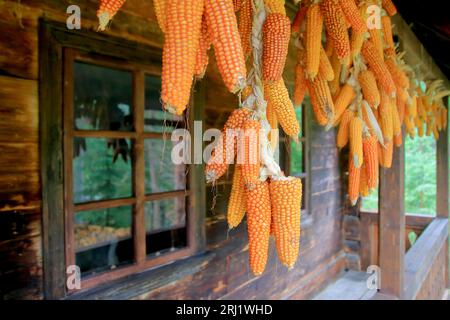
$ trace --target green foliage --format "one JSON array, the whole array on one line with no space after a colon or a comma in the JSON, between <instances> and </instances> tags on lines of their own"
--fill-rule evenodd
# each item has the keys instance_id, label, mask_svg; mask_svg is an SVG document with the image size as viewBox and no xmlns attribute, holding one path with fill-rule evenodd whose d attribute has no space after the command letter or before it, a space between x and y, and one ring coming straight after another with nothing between
<instances>
[{"instance_id":1,"label":"green foliage","mask_svg":"<svg viewBox=\"0 0 450 320\"><path fill-rule=\"evenodd\" d=\"M436 142L433 136L416 137L412 139L408 136L405 140L405 211L408 213L417 213L434 215L436 210ZM363 199L363 204L362 208L366 210L378 210L378 192L373 192L370 196Z\"/></svg>"}]
</instances>

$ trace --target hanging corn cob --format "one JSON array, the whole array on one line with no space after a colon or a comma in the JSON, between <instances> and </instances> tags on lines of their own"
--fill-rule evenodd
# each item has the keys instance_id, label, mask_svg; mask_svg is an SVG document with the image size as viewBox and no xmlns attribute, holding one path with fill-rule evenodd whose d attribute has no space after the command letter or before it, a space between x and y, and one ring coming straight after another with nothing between
<instances>
[{"instance_id":1,"label":"hanging corn cob","mask_svg":"<svg viewBox=\"0 0 450 320\"><path fill-rule=\"evenodd\" d=\"M309 79L314 79L319 71L319 67L321 54L320 55L321 46L323 19L320 8L318 3L313 3L308 9L306 15L306 28L305 32L306 38L306 69Z\"/></svg>"},{"instance_id":2,"label":"hanging corn cob","mask_svg":"<svg viewBox=\"0 0 450 320\"><path fill-rule=\"evenodd\" d=\"M166 4L167 0L153 0L154 8L158 24L160 28L165 34L166 30Z\"/></svg>"},{"instance_id":3,"label":"hanging corn cob","mask_svg":"<svg viewBox=\"0 0 450 320\"><path fill-rule=\"evenodd\" d=\"M125 0L100 0L100 6L97 12L97 16L99 20L99 29L100 31L104 31L109 23L120 9L125 2Z\"/></svg>"},{"instance_id":4,"label":"hanging corn cob","mask_svg":"<svg viewBox=\"0 0 450 320\"><path fill-rule=\"evenodd\" d=\"M204 77L209 60L208 52L211 46L211 42L209 34L208 28L205 17L203 17L202 24L201 33L199 41L199 47L197 51L195 67L194 71L194 75L196 79L201 79Z\"/></svg>"},{"instance_id":5,"label":"hanging corn cob","mask_svg":"<svg viewBox=\"0 0 450 320\"><path fill-rule=\"evenodd\" d=\"M249 119L244 122L243 128L244 130L244 161L242 165L242 178L246 188L250 189L254 187L259 179L261 163L260 162L260 137L261 125L259 121Z\"/></svg>"},{"instance_id":6,"label":"hanging corn cob","mask_svg":"<svg viewBox=\"0 0 450 320\"><path fill-rule=\"evenodd\" d=\"M324 17L324 20L327 32L331 39L334 47L334 51L342 63L347 65L350 55L350 47L349 38L345 18L337 0L322 0L320 4L321 11Z\"/></svg>"},{"instance_id":7,"label":"hanging corn cob","mask_svg":"<svg viewBox=\"0 0 450 320\"><path fill-rule=\"evenodd\" d=\"M398 12L397 11L396 7L392 1L393 0L382 0L382 5L383 9L385 9L389 16L393 16L394 15Z\"/></svg>"},{"instance_id":8,"label":"hanging corn cob","mask_svg":"<svg viewBox=\"0 0 450 320\"><path fill-rule=\"evenodd\" d=\"M242 47L245 57L248 57L251 53L251 43L252 21L252 11L253 13L252 4L252 0L244 0L241 6L239 21L238 28L241 39Z\"/></svg>"},{"instance_id":9,"label":"hanging corn cob","mask_svg":"<svg viewBox=\"0 0 450 320\"><path fill-rule=\"evenodd\" d=\"M268 14L273 13L278 13L283 15L286 16L285 4L285 0L264 0L264 3L266 7L267 11Z\"/></svg>"},{"instance_id":10,"label":"hanging corn cob","mask_svg":"<svg viewBox=\"0 0 450 320\"><path fill-rule=\"evenodd\" d=\"M349 168L348 187L348 193L349 199L354 207L356 204L359 196L360 182L361 171L361 167L355 167L353 161L353 160L350 156L349 164Z\"/></svg>"},{"instance_id":11,"label":"hanging corn cob","mask_svg":"<svg viewBox=\"0 0 450 320\"><path fill-rule=\"evenodd\" d=\"M206 19L210 32L219 71L226 86L230 92L235 93L241 90L245 87L246 69L245 64L245 60L240 37L232 0L205 0L205 11Z\"/></svg>"},{"instance_id":12,"label":"hanging corn cob","mask_svg":"<svg viewBox=\"0 0 450 320\"><path fill-rule=\"evenodd\" d=\"M378 165L379 167L377 144L377 140L375 136L368 136L366 135L363 140L363 154L367 180L367 184L369 189L375 189L378 184Z\"/></svg>"},{"instance_id":13,"label":"hanging corn cob","mask_svg":"<svg viewBox=\"0 0 450 320\"><path fill-rule=\"evenodd\" d=\"M242 177L242 173L241 166L236 165L235 170L233 176L232 187L227 210L227 218L228 224L230 229L235 228L240 224L245 214L246 204L244 183Z\"/></svg>"},{"instance_id":14,"label":"hanging corn cob","mask_svg":"<svg viewBox=\"0 0 450 320\"><path fill-rule=\"evenodd\" d=\"M378 108L380 101L380 95L379 91L374 74L371 70L366 69L360 72L358 76L358 81L362 91L364 98L369 104L373 108Z\"/></svg>"},{"instance_id":15,"label":"hanging corn cob","mask_svg":"<svg viewBox=\"0 0 450 320\"><path fill-rule=\"evenodd\" d=\"M351 25L353 30L359 32L363 32L367 31L367 27L365 22L362 18L360 14L359 10L356 4L355 0L339 0L339 3L342 10L347 20L350 24Z\"/></svg>"},{"instance_id":16,"label":"hanging corn cob","mask_svg":"<svg viewBox=\"0 0 450 320\"><path fill-rule=\"evenodd\" d=\"M282 78L276 82L270 83L266 83L265 88L268 98L276 113L280 124L283 129L287 135L291 137L295 140L298 136L300 131L300 126L296 117L294 107L289 97L289 94Z\"/></svg>"},{"instance_id":17,"label":"hanging corn cob","mask_svg":"<svg viewBox=\"0 0 450 320\"><path fill-rule=\"evenodd\" d=\"M181 115L186 108L189 101L200 36L203 10L203 0L174 0L167 3L166 11L167 13L167 22L165 39L163 51L162 82L162 88L161 97L165 109L174 114ZM185 21L185 24L180 24L179 21Z\"/></svg>"},{"instance_id":18,"label":"hanging corn cob","mask_svg":"<svg viewBox=\"0 0 450 320\"><path fill-rule=\"evenodd\" d=\"M302 186L301 179L292 177L272 179L270 183L270 193L272 208L272 214L274 225L274 234L278 256L283 265L291 269L294 265L297 259L299 251L300 233L301 206L302 190Z\"/></svg>"},{"instance_id":19,"label":"hanging corn cob","mask_svg":"<svg viewBox=\"0 0 450 320\"><path fill-rule=\"evenodd\" d=\"M277 13L273 13L268 15L263 28L264 43L263 50L263 80L273 82L278 81L281 79L285 64L288 51L290 36L290 19L284 15Z\"/></svg>"},{"instance_id":20,"label":"hanging corn cob","mask_svg":"<svg viewBox=\"0 0 450 320\"><path fill-rule=\"evenodd\" d=\"M360 117L356 116L351 119L349 126L350 151L350 157L352 158L353 164L356 168L360 168L363 162L363 142L362 144L363 136L363 122Z\"/></svg>"},{"instance_id":21,"label":"hanging corn cob","mask_svg":"<svg viewBox=\"0 0 450 320\"><path fill-rule=\"evenodd\" d=\"M259 181L252 189L246 188L246 205L248 232L250 268L254 275L260 275L264 272L267 261L268 255L270 231L271 219L271 204L269 187L269 183L266 181L263 182Z\"/></svg>"}]
</instances>

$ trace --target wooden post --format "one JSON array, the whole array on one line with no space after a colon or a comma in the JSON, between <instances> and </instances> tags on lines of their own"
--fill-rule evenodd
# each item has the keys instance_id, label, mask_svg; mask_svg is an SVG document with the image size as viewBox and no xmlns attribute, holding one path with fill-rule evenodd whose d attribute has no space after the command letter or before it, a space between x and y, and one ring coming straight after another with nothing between
<instances>
[{"instance_id":1,"label":"wooden post","mask_svg":"<svg viewBox=\"0 0 450 320\"><path fill-rule=\"evenodd\" d=\"M382 168L380 172L379 222L379 235L380 273L381 287L380 292L383 294L393 296L402 300L404 287L404 267L405 245L405 223L404 200L404 143L400 148L394 147L394 151L392 167L388 169Z\"/></svg>"},{"instance_id":2,"label":"wooden post","mask_svg":"<svg viewBox=\"0 0 450 320\"><path fill-rule=\"evenodd\" d=\"M440 132L439 138L437 142L436 150L437 182L437 203L436 214L438 218L442 218L449 219L449 167L448 169L449 161L449 133L447 129ZM448 265L448 249L446 252L446 269L447 287L450 285ZM446 101L448 106L449 99L447 97Z\"/></svg>"}]
</instances>

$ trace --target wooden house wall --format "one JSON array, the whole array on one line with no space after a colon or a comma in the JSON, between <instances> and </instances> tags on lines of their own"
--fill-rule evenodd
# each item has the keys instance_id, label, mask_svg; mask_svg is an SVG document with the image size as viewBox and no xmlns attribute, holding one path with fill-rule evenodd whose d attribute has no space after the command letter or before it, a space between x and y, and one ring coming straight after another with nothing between
<instances>
[{"instance_id":1,"label":"wooden house wall","mask_svg":"<svg viewBox=\"0 0 450 320\"><path fill-rule=\"evenodd\" d=\"M41 239L41 190L39 158L38 51L38 32L39 18L65 22L67 5L76 4L81 7L82 29L95 29L97 24L95 14L98 0L24 0L19 3L13 0L0 0L0 247L0 298L11 299L21 298L32 299L43 298ZM310 148L310 195L310 208L302 218L302 234L300 260L292 271L288 271L278 263L272 242L270 259L265 274L258 278L251 276L248 267L247 239L245 225L229 233L225 220L227 185L219 188L216 207L208 213L206 222L207 252L211 257L198 267L171 282L129 298L153 299L160 298L233 298L240 299L263 298L307 298L341 272L344 267L343 240L341 229L342 193L338 154L334 141L335 131L326 132L317 126L308 111L308 136ZM115 18L108 33L113 36L160 47L163 37L158 28L151 1L141 1L129 0ZM236 105L236 99L225 91L213 59L206 78L205 126L220 128L226 116ZM286 82L292 84L296 52L291 51L286 74Z\"/></svg>"}]
</instances>

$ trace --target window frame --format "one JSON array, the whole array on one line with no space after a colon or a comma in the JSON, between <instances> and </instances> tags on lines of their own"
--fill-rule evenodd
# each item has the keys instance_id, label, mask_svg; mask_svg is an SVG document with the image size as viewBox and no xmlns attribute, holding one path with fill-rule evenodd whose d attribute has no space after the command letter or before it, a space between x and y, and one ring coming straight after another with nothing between
<instances>
[{"instance_id":1,"label":"window frame","mask_svg":"<svg viewBox=\"0 0 450 320\"><path fill-rule=\"evenodd\" d=\"M126 132L115 132L105 131L101 134L107 137L130 138L133 142L133 193L131 198L110 200L78 205L82 210L91 207L98 209L98 205L136 204L133 210L134 263L129 265L82 279L82 290L89 289L102 283L190 256L205 249L205 188L203 174L203 165L188 165L189 171L186 190L190 193L182 191L187 200L186 216L187 247L176 251L147 259L145 248L146 233L144 228L137 228L138 225L145 225L144 204L150 200L155 200L170 195L174 192L145 195L145 171L144 152L138 151L139 157L134 156L136 148L144 150L144 139L160 138L165 134L144 133L145 83L145 74L157 75L161 67L161 49L90 31L69 31L63 24L40 20L39 55L40 71L39 80L40 92L39 102L40 116L40 142L43 228L44 297L50 299L62 298L74 292L66 288L66 267L74 264L74 238L73 225L74 205L70 202L72 189L71 169L73 152L69 139L73 139L74 135L88 137L99 137L99 131L74 131L72 118L73 92L68 86L73 86L71 80L74 61L92 62L90 57L97 55L102 57L101 63L95 60L96 65L112 66L116 69L129 69L133 75L133 113L134 131ZM196 105L189 114L188 127L193 128L193 121L202 119L204 112L204 86L199 85L195 93L191 97L191 105ZM138 116L142 110L141 122ZM177 195L181 195L181 191L177 191ZM120 61L119 68L116 61Z\"/></svg>"}]
</instances>

